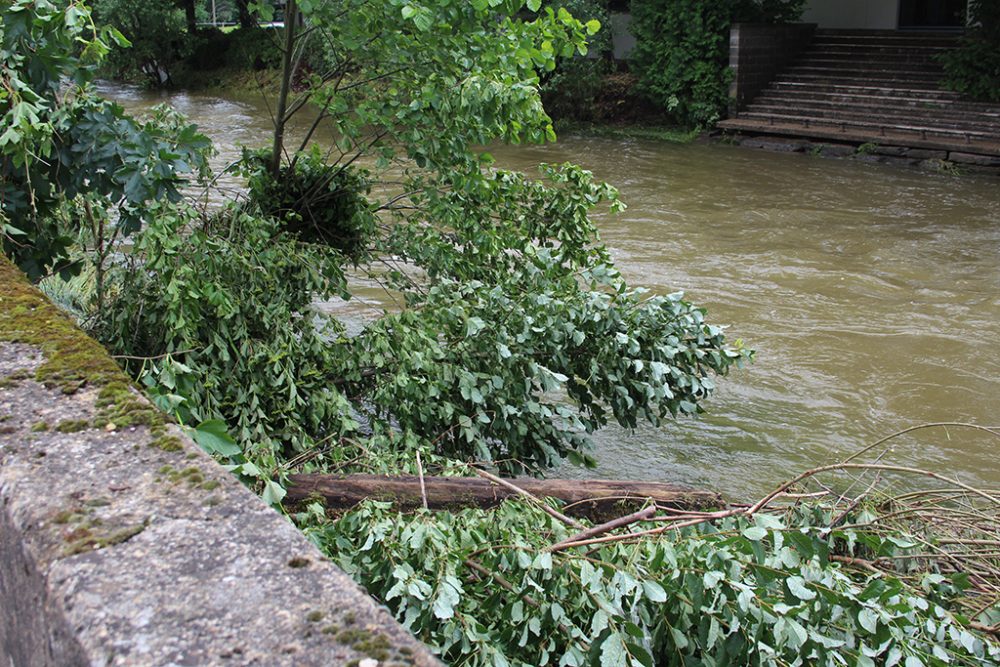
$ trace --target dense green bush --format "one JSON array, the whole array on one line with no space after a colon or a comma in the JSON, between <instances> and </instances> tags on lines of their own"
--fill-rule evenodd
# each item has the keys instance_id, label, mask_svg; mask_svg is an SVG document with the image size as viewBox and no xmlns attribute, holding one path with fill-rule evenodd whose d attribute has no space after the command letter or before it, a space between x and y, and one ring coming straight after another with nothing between
<instances>
[{"instance_id":1,"label":"dense green bush","mask_svg":"<svg viewBox=\"0 0 1000 667\"><path fill-rule=\"evenodd\" d=\"M720 0L716 2L704 2L700 0L635 0L632 4L632 31L638 41L629 62L639 77L639 90L669 115L674 121L687 126L709 126L717 120L727 103L729 77L728 62L730 25L735 22L792 22L800 16L804 0Z\"/></svg>"},{"instance_id":2,"label":"dense green bush","mask_svg":"<svg viewBox=\"0 0 1000 667\"><path fill-rule=\"evenodd\" d=\"M605 2L598 0L559 0L550 4L555 10L563 6L575 17L583 21L597 20L601 26L600 31L588 37L587 42L588 53L562 59L553 71L542 75L540 90L544 106L547 112L556 119L591 120L595 117L595 99L601 90L604 76L611 71L612 65L609 58L612 45L609 14Z\"/></svg>"},{"instance_id":3,"label":"dense green bush","mask_svg":"<svg viewBox=\"0 0 1000 667\"><path fill-rule=\"evenodd\" d=\"M57 3L19 0L0 4L0 119L0 236L4 251L34 280L53 272L70 273L79 270L80 264L70 258L70 250L82 231L104 218L87 214L95 208L112 213L118 224L100 228L119 240L141 228L148 203L152 200L179 200L183 175L204 170L209 142L175 114L160 107L149 120L140 122L128 116L120 106L99 98L90 83L111 47L128 44L116 29L99 29L92 23L90 9L81 2ZM98 240L101 229L86 229L102 260L107 249ZM75 215L67 215L68 205L80 197L88 198Z\"/></svg>"},{"instance_id":4,"label":"dense green bush","mask_svg":"<svg viewBox=\"0 0 1000 667\"><path fill-rule=\"evenodd\" d=\"M960 41L958 48L947 52L940 57L945 70L945 86L979 100L996 102L1000 101L1000 3L980 0L974 0L969 6L974 25Z\"/></svg>"},{"instance_id":5,"label":"dense green bush","mask_svg":"<svg viewBox=\"0 0 1000 667\"><path fill-rule=\"evenodd\" d=\"M145 0L139 3L128 0L93 0L94 12L97 19L104 24L116 27L132 44L126 48L120 47L112 49L104 68L117 78L141 80L154 87L164 87L172 84L172 72L176 64L191 54L194 44L193 36L188 33L184 13L173 0Z\"/></svg>"},{"instance_id":6,"label":"dense green bush","mask_svg":"<svg viewBox=\"0 0 1000 667\"><path fill-rule=\"evenodd\" d=\"M206 420L223 420L240 447L241 457L269 471L319 438L351 425L347 402L331 381L332 359L338 348L330 343L342 333L336 320L317 317L311 302L346 292L338 255L325 247L306 244L281 231L278 221L229 210L205 221L186 208L162 207L130 250L130 261L111 267L109 278L114 287L90 328L111 351L140 359L127 361L127 369L150 389L158 405L192 426Z\"/></svg>"},{"instance_id":7,"label":"dense green bush","mask_svg":"<svg viewBox=\"0 0 1000 667\"><path fill-rule=\"evenodd\" d=\"M352 167L326 164L321 153L317 150L307 153L300 153L289 165L282 165L276 178L269 170L270 151L246 152L241 165L248 177L248 197L251 205L264 215L277 218L283 229L305 242L328 245L355 260L363 256L372 240L375 226L375 219L365 195L371 188L364 171Z\"/></svg>"}]
</instances>

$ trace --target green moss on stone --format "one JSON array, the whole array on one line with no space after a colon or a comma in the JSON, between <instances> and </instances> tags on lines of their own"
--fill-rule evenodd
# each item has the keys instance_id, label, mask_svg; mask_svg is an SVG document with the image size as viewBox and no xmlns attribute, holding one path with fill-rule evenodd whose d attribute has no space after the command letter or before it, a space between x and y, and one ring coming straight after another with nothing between
<instances>
[{"instance_id":1,"label":"green moss on stone","mask_svg":"<svg viewBox=\"0 0 1000 667\"><path fill-rule=\"evenodd\" d=\"M181 440L175 436L170 435L157 437L150 441L149 446L159 449L166 452L175 452L180 451L183 447Z\"/></svg>"},{"instance_id":2,"label":"green moss on stone","mask_svg":"<svg viewBox=\"0 0 1000 667\"><path fill-rule=\"evenodd\" d=\"M65 552L67 556L79 554L120 544L130 539L144 530L147 524L144 523L126 527L104 535L96 535L85 529L79 529L79 536L75 536L76 532L70 534L76 538L71 540Z\"/></svg>"},{"instance_id":3,"label":"green moss on stone","mask_svg":"<svg viewBox=\"0 0 1000 667\"><path fill-rule=\"evenodd\" d=\"M72 394L85 387L100 388L95 425L101 429L111 422L118 427L141 425L154 426L166 423L167 417L139 398L130 381L102 346L79 329L70 317L53 304L5 257L0 257L0 341L30 345L41 350L45 359L33 374L34 379L49 388ZM0 380L9 386L33 375L22 370Z\"/></svg>"},{"instance_id":4,"label":"green moss on stone","mask_svg":"<svg viewBox=\"0 0 1000 667\"><path fill-rule=\"evenodd\" d=\"M32 376L31 372L24 369L19 369L0 379L0 389L16 387L22 380L31 378Z\"/></svg>"},{"instance_id":5,"label":"green moss on stone","mask_svg":"<svg viewBox=\"0 0 1000 667\"><path fill-rule=\"evenodd\" d=\"M31 430L33 432L43 432L48 431L49 427L47 423L43 421L39 421L32 425Z\"/></svg>"},{"instance_id":6,"label":"green moss on stone","mask_svg":"<svg viewBox=\"0 0 1000 667\"><path fill-rule=\"evenodd\" d=\"M73 419L69 420L64 420L58 423L55 430L61 433L76 433L90 428L91 424L89 420L84 420Z\"/></svg>"},{"instance_id":7,"label":"green moss on stone","mask_svg":"<svg viewBox=\"0 0 1000 667\"><path fill-rule=\"evenodd\" d=\"M126 382L112 382L101 389L96 402L97 414L95 422L101 425L110 423L118 427L124 427L144 425L150 427L161 424L164 420L164 416L152 405L140 399L137 393Z\"/></svg>"},{"instance_id":8,"label":"green moss on stone","mask_svg":"<svg viewBox=\"0 0 1000 667\"><path fill-rule=\"evenodd\" d=\"M83 518L83 515L79 514L76 510L71 510L67 509L59 512L52 519L55 524L67 524L73 521L77 521Z\"/></svg>"}]
</instances>

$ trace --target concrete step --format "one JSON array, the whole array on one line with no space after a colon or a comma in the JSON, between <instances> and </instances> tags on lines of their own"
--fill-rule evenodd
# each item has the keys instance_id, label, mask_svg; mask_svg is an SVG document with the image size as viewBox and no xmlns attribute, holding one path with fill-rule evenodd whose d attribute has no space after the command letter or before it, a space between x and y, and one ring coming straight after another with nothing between
<instances>
[{"instance_id":1,"label":"concrete step","mask_svg":"<svg viewBox=\"0 0 1000 667\"><path fill-rule=\"evenodd\" d=\"M884 146L897 146L992 156L1000 156L1000 139L993 137L984 139L975 137L958 140L949 137L923 136L918 133L906 132L887 132L883 134L877 129L853 127L837 127L788 121L782 122L771 122L742 118L723 120L717 125L720 129L747 133L824 140L857 144L872 143Z\"/></svg>"},{"instance_id":2,"label":"concrete step","mask_svg":"<svg viewBox=\"0 0 1000 667\"><path fill-rule=\"evenodd\" d=\"M916 56L932 58L940 54L949 52L955 48L954 46L915 47L905 46L897 46L881 44L875 45L819 44L813 43L808 50L812 53L834 56L878 55L887 56Z\"/></svg>"},{"instance_id":3,"label":"concrete step","mask_svg":"<svg viewBox=\"0 0 1000 667\"><path fill-rule=\"evenodd\" d=\"M901 80L894 76L889 75L877 76L851 76L847 77L827 74L783 74L776 77L774 83L781 84L807 84L831 87L851 86L878 89L901 89L913 92L932 92L940 90L938 81L913 79Z\"/></svg>"},{"instance_id":4,"label":"concrete step","mask_svg":"<svg viewBox=\"0 0 1000 667\"><path fill-rule=\"evenodd\" d=\"M966 114L954 115L922 111L915 109L901 109L845 106L841 105L803 104L789 105L770 102L760 99L748 106L747 113L772 115L794 115L818 120L843 121L858 121L877 126L885 124L930 127L970 132L988 132L1000 136L1000 117L995 116Z\"/></svg>"},{"instance_id":5,"label":"concrete step","mask_svg":"<svg viewBox=\"0 0 1000 667\"><path fill-rule=\"evenodd\" d=\"M939 77L943 72L943 67L938 63L928 60L910 60L883 58L834 58L822 57L809 53L797 60L793 66L834 70L869 71L895 71L933 74Z\"/></svg>"},{"instance_id":6,"label":"concrete step","mask_svg":"<svg viewBox=\"0 0 1000 667\"><path fill-rule=\"evenodd\" d=\"M815 46L839 45L929 48L950 48L956 46L958 37L954 35L943 35L939 33L921 33L897 31L845 32L822 30L817 30L813 40Z\"/></svg>"},{"instance_id":7,"label":"concrete step","mask_svg":"<svg viewBox=\"0 0 1000 667\"><path fill-rule=\"evenodd\" d=\"M915 124L889 122L887 118L883 123L876 119L857 120L853 119L835 119L819 118L796 113L764 113L744 112L738 117L743 120L754 121L767 125L795 123L808 127L812 125L838 129L842 131L857 130L876 136L888 134L904 134L915 135L923 138L930 137L948 139L961 143L974 139L988 140L997 138L997 133L983 130L961 130L919 123Z\"/></svg>"},{"instance_id":8,"label":"concrete step","mask_svg":"<svg viewBox=\"0 0 1000 667\"><path fill-rule=\"evenodd\" d=\"M924 49L877 47L868 48L850 47L812 47L802 55L833 60L870 60L877 59L892 62L937 62L936 58L951 51L951 49L942 48L938 49Z\"/></svg>"},{"instance_id":9,"label":"concrete step","mask_svg":"<svg viewBox=\"0 0 1000 667\"><path fill-rule=\"evenodd\" d=\"M915 68L924 69L933 68L937 70L943 70L943 65L929 56L908 54L840 54L809 52L796 60L794 64L799 65L818 65L830 67L871 67L877 64L885 68L895 68L904 69Z\"/></svg>"},{"instance_id":10,"label":"concrete step","mask_svg":"<svg viewBox=\"0 0 1000 667\"><path fill-rule=\"evenodd\" d=\"M867 83L852 82L841 84L834 84L819 82L815 80L793 80L783 81L780 77L770 84L770 91L792 92L804 94L827 94L836 95L877 96L908 99L917 98L930 101L949 101L956 102L962 99L957 92L923 87L917 88L899 85L882 85Z\"/></svg>"},{"instance_id":11,"label":"concrete step","mask_svg":"<svg viewBox=\"0 0 1000 667\"><path fill-rule=\"evenodd\" d=\"M875 92L854 93L846 91L826 92L780 88L767 88L752 102L795 106L800 105L826 107L846 107L870 110L877 113L882 110L897 111L953 118L975 120L979 119L988 120L1000 118L1000 105L947 99L930 99L917 94L911 96L891 95L880 95Z\"/></svg>"},{"instance_id":12,"label":"concrete step","mask_svg":"<svg viewBox=\"0 0 1000 667\"><path fill-rule=\"evenodd\" d=\"M900 68L886 67L875 64L869 67L852 65L839 67L833 66L827 66L801 65L797 64L786 69L782 74L782 78L797 77L814 77L845 79L889 79L897 81L914 82L930 82L936 84L943 74L941 70L933 71L917 71Z\"/></svg>"},{"instance_id":13,"label":"concrete step","mask_svg":"<svg viewBox=\"0 0 1000 667\"><path fill-rule=\"evenodd\" d=\"M839 93L803 91L792 89L766 89L753 103L779 104L786 107L805 106L864 108L875 110L885 109L907 111L918 111L943 117L970 118L986 117L1000 119L1000 106L991 106L986 104L945 99L930 99L920 96L897 96L843 92Z\"/></svg>"}]
</instances>

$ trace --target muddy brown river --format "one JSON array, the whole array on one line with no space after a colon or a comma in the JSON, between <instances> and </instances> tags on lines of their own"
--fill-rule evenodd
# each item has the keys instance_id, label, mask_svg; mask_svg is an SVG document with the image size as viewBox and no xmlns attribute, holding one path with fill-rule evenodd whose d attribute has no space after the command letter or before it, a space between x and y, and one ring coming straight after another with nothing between
<instances>
[{"instance_id":1,"label":"muddy brown river","mask_svg":"<svg viewBox=\"0 0 1000 667\"><path fill-rule=\"evenodd\" d=\"M611 428L595 437L596 472L564 467L559 474L675 481L717 489L736 499L756 496L798 471L838 460L875 439L906 427L929 422L963 422L1000 427L1000 179L994 176L951 175L798 154L777 154L731 146L562 136L557 144L540 147L494 147L491 151L503 167L532 171L539 162L575 161L617 187L629 208L624 214L599 218L602 235L627 279L661 293L683 290L689 299L708 309L710 318L757 351L757 362L721 381L703 416L630 432ZM179 92L164 95L106 83L102 91L136 113L166 101L197 123L217 143L219 166L237 158L240 145L260 146L268 142L269 116L262 102ZM920 431L898 439L886 461L927 468L975 484L1000 488L1000 438L955 427ZM381 308L376 295L365 292L344 311L353 317L365 318Z\"/></svg>"}]
</instances>

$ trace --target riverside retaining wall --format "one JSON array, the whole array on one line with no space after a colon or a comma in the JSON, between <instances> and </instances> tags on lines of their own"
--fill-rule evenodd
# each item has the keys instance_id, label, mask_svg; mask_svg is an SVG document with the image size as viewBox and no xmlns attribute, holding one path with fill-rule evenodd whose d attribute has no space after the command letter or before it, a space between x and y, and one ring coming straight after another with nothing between
<instances>
[{"instance_id":1,"label":"riverside retaining wall","mask_svg":"<svg viewBox=\"0 0 1000 667\"><path fill-rule=\"evenodd\" d=\"M0 257L0 665L17 667L95 665L266 665L387 667L439 665L435 658L357 585L331 563L286 520L233 478L136 392L105 351L80 331L6 260Z\"/></svg>"},{"instance_id":2,"label":"riverside retaining wall","mask_svg":"<svg viewBox=\"0 0 1000 667\"><path fill-rule=\"evenodd\" d=\"M734 115L759 93L789 64L808 46L816 30L816 24L773 24L737 23L730 28L730 68L733 72L729 93L731 102L729 115Z\"/></svg>"}]
</instances>

